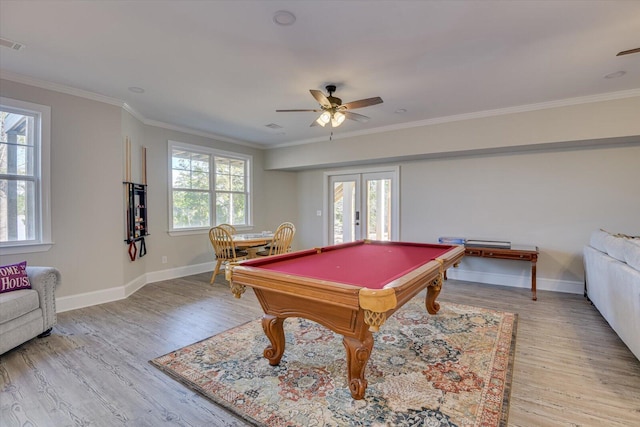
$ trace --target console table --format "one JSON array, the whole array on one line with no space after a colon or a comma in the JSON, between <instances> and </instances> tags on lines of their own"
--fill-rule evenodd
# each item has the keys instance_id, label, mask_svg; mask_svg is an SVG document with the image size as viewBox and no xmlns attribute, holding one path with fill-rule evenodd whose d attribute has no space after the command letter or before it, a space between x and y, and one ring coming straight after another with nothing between
<instances>
[{"instance_id":1,"label":"console table","mask_svg":"<svg viewBox=\"0 0 640 427\"><path fill-rule=\"evenodd\" d=\"M480 247L471 246L465 247L465 256L513 260L528 261L532 263L531 272L531 285L532 299L537 301L536 288L536 265L539 251L537 246L521 245L512 245L510 249L502 248Z\"/></svg>"}]
</instances>

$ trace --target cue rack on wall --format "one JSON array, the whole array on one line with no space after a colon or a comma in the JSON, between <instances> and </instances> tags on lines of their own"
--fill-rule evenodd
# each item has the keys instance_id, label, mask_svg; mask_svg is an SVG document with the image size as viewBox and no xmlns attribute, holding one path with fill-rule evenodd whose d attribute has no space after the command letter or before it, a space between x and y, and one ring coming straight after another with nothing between
<instances>
[{"instance_id":1,"label":"cue rack on wall","mask_svg":"<svg viewBox=\"0 0 640 427\"><path fill-rule=\"evenodd\" d=\"M142 147L142 183L136 183L132 182L131 173L131 141L129 137L125 137L125 181L123 182L125 189L125 216L126 222L125 241L128 245L128 251L131 262L142 257L147 253L145 237L149 235L148 231L147 204L146 154L146 147ZM138 241L140 247L138 250Z\"/></svg>"}]
</instances>

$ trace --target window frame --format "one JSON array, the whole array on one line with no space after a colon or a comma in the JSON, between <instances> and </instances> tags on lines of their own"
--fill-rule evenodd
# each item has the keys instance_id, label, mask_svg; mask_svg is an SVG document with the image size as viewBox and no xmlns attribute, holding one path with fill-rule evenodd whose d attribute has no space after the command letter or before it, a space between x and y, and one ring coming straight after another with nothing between
<instances>
[{"instance_id":1,"label":"window frame","mask_svg":"<svg viewBox=\"0 0 640 427\"><path fill-rule=\"evenodd\" d=\"M178 235L199 234L207 233L211 227L217 225L216 211L215 164L215 157L220 157L244 161L246 166L245 184L246 204L246 215L247 223L244 225L236 225L237 230L247 230L253 228L253 218L252 213L253 209L252 178L253 156L246 154L217 149L204 146L196 145L169 140L168 146L168 233L172 236ZM201 227L174 228L173 207L173 153L174 149L178 149L199 154L204 154L209 156L209 188L210 202L209 206L210 212L210 225ZM207 192L202 190L197 190L201 192Z\"/></svg>"},{"instance_id":2,"label":"window frame","mask_svg":"<svg viewBox=\"0 0 640 427\"><path fill-rule=\"evenodd\" d=\"M34 117L34 172L32 180L35 185L35 194L36 212L35 225L36 235L34 240L0 242L0 255L7 255L48 251L53 245L51 230L51 200L50 193L51 173L50 169L51 133L51 107L5 97L0 97L0 107L5 111Z\"/></svg>"}]
</instances>

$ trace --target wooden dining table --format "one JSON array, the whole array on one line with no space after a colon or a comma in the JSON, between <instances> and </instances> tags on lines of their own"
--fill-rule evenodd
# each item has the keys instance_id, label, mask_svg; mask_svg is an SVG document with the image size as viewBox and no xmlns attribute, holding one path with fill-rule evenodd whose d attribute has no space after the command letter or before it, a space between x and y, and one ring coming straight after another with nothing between
<instances>
[{"instance_id":1,"label":"wooden dining table","mask_svg":"<svg viewBox=\"0 0 640 427\"><path fill-rule=\"evenodd\" d=\"M260 247L265 245L271 241L274 235L273 233L245 233L243 234L236 234L232 235L232 239L234 244L237 248L241 248L249 253L249 258L256 258L256 253L260 248Z\"/></svg>"}]
</instances>

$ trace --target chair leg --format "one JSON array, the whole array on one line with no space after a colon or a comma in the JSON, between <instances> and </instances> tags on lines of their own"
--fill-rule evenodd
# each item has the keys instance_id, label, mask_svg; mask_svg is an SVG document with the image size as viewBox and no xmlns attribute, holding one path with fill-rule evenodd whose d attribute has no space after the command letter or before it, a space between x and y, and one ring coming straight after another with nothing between
<instances>
[{"instance_id":1,"label":"chair leg","mask_svg":"<svg viewBox=\"0 0 640 427\"><path fill-rule=\"evenodd\" d=\"M216 276L218 273L220 269L220 267L222 263L222 259L218 259L213 273L211 278L210 283L213 284Z\"/></svg>"}]
</instances>

